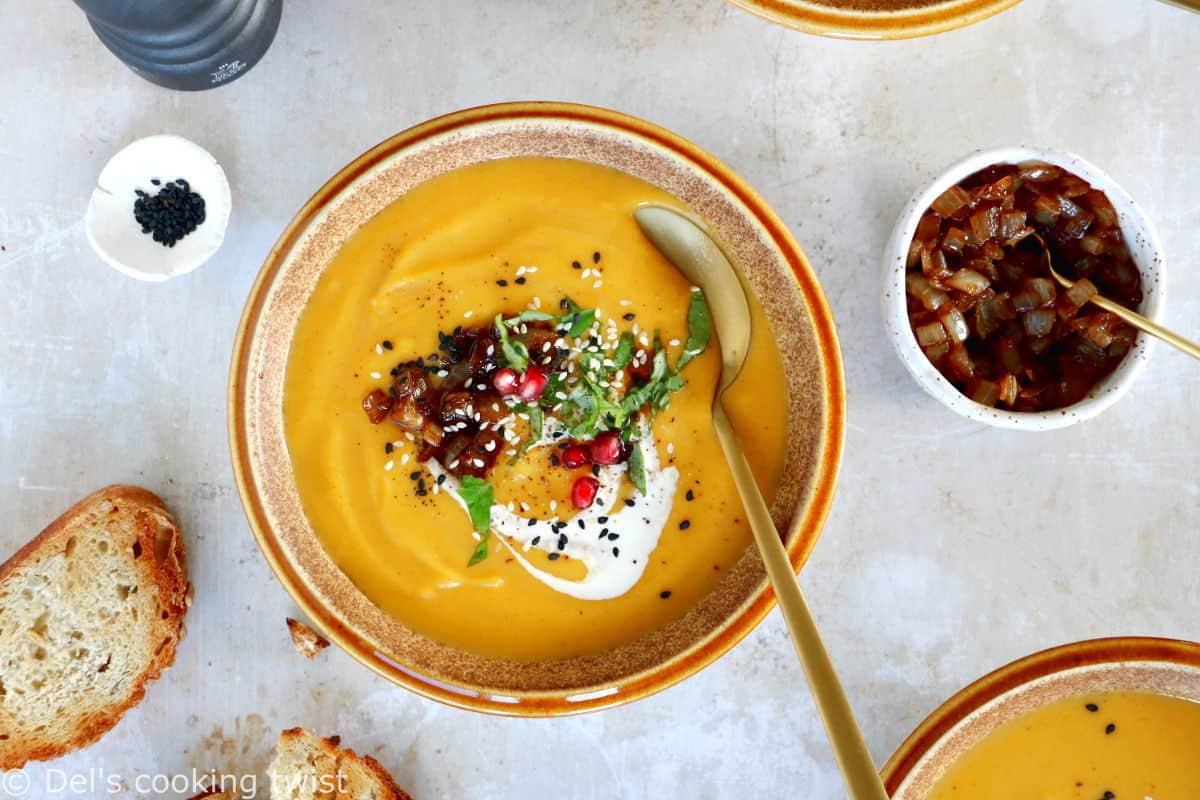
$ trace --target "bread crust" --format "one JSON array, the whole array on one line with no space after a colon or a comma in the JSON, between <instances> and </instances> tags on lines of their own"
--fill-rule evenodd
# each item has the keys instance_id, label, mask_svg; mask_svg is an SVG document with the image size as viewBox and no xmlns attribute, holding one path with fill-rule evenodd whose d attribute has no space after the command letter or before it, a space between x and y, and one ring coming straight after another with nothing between
<instances>
[{"instance_id":1,"label":"bread crust","mask_svg":"<svg viewBox=\"0 0 1200 800\"><path fill-rule=\"evenodd\" d=\"M156 623L165 634L164 645L136 678L126 699L111 706L74 731L73 735L59 742L32 745L23 750L0 750L0 770L20 769L28 762L52 759L93 743L114 727L128 710L138 704L144 697L146 684L160 677L163 671L174 663L178 644L182 636L183 622L189 605L185 547L178 527L161 498L146 489L128 485L112 485L92 493L73 505L0 566L0 583L4 582L19 568L35 560L53 545L71 535L74 525L84 519L101 504L111 503L123 514L128 508L138 529L138 541L144 551L153 555L160 541L160 524L167 530L169 551L161 558L139 559L150 578L157 587L161 603L169 615Z\"/></svg>"},{"instance_id":2,"label":"bread crust","mask_svg":"<svg viewBox=\"0 0 1200 800\"><path fill-rule=\"evenodd\" d=\"M352 750L340 747L340 742L334 738L325 738L313 736L302 728L293 728L282 731L279 737L280 749L286 740L294 740L300 743L312 741L327 755L335 760L342 759L350 759L354 761L375 778L385 794L383 800L414 800L411 796L396 784L390 773L373 757L359 754Z\"/></svg>"}]
</instances>

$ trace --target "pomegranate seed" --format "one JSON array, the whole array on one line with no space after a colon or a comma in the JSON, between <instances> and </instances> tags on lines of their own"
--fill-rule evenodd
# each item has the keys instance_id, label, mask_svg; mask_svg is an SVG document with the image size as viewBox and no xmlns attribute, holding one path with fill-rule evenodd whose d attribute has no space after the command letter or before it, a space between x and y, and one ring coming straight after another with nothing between
<instances>
[{"instance_id":1,"label":"pomegranate seed","mask_svg":"<svg viewBox=\"0 0 1200 800\"><path fill-rule=\"evenodd\" d=\"M495 389L503 396L511 395L516 391L520 378L517 372L510 368L505 367L500 369L493 375L492 382Z\"/></svg>"},{"instance_id":2,"label":"pomegranate seed","mask_svg":"<svg viewBox=\"0 0 1200 800\"><path fill-rule=\"evenodd\" d=\"M591 506L595 500L599 487L599 482L595 477L589 476L583 476L576 480L573 485L571 491L571 498L573 506L578 509L585 509Z\"/></svg>"},{"instance_id":3,"label":"pomegranate seed","mask_svg":"<svg viewBox=\"0 0 1200 800\"><path fill-rule=\"evenodd\" d=\"M590 448L591 459L595 464L612 465L625 461L627 454L618 433L614 431L607 431L596 436L591 443Z\"/></svg>"},{"instance_id":4,"label":"pomegranate seed","mask_svg":"<svg viewBox=\"0 0 1200 800\"><path fill-rule=\"evenodd\" d=\"M573 445L563 450L560 457L561 462L566 468L573 469L589 464L591 460L587 450L582 445Z\"/></svg>"},{"instance_id":5,"label":"pomegranate seed","mask_svg":"<svg viewBox=\"0 0 1200 800\"><path fill-rule=\"evenodd\" d=\"M538 399L545 390L548 382L548 377L545 370L540 367L531 365L526 370L516 387L515 393L524 402L532 402Z\"/></svg>"}]
</instances>

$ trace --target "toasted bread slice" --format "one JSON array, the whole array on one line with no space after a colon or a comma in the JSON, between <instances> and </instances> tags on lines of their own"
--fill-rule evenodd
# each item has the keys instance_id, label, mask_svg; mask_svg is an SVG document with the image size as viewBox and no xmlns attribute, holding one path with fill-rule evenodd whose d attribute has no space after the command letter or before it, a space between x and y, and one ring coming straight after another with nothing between
<instances>
[{"instance_id":1,"label":"toasted bread slice","mask_svg":"<svg viewBox=\"0 0 1200 800\"><path fill-rule=\"evenodd\" d=\"M280 734L274 759L269 768L271 784L271 800L413 800L393 780L390 775L375 759L340 748L338 740L317 738L301 728L293 728Z\"/></svg>"},{"instance_id":2,"label":"toasted bread slice","mask_svg":"<svg viewBox=\"0 0 1200 800\"><path fill-rule=\"evenodd\" d=\"M159 497L141 488L110 485L78 502L0 567L0 770L18 769L28 761L53 758L92 743L116 725L123 714L142 699L147 684L173 663L188 603L184 544L175 523Z\"/></svg>"}]
</instances>

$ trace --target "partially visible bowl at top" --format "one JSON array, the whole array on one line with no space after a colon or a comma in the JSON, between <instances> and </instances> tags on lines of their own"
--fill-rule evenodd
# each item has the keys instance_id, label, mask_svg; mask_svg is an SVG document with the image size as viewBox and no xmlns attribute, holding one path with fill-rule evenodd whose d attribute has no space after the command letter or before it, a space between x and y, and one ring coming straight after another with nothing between
<instances>
[{"instance_id":1,"label":"partially visible bowl at top","mask_svg":"<svg viewBox=\"0 0 1200 800\"><path fill-rule=\"evenodd\" d=\"M772 22L809 33L838 38L870 40L902 39L938 34L983 20L1017 4L1021 0L727 0L732 4Z\"/></svg>"},{"instance_id":2,"label":"partially visible bowl at top","mask_svg":"<svg viewBox=\"0 0 1200 800\"><path fill-rule=\"evenodd\" d=\"M1068 153L1023 146L978 151L947 168L927 187L918 191L904 207L884 252L882 268L884 324L902 362L924 390L952 410L969 419L1002 428L1031 431L1043 431L1066 427L1095 417L1115 403L1128 391L1144 367L1155 341L1143 332L1113 371L1097 383L1083 399L1066 407L1042 411L1018 411L979 404L958 389L926 356L916 338L909 317L905 282L909 249L923 215L942 194L965 179L990 166L1040 161L1057 166L1083 179L1108 197L1117 215L1122 236L1140 275L1144 298L1138 312L1156 322L1162 314L1165 297L1165 262L1158 234L1142 208L1103 170L1078 156Z\"/></svg>"}]
</instances>

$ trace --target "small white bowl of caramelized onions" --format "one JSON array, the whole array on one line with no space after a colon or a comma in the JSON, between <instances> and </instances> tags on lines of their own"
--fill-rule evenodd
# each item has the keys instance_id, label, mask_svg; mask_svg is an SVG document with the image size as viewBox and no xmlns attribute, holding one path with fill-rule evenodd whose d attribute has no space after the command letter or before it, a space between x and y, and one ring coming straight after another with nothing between
<instances>
[{"instance_id":1,"label":"small white bowl of caramelized onions","mask_svg":"<svg viewBox=\"0 0 1200 800\"><path fill-rule=\"evenodd\" d=\"M1165 264L1158 236L1141 208L1101 169L1074 155L1025 147L981 151L953 165L905 206L887 247L884 266L884 320L902 361L926 392L965 417L998 427L1025 430L1052 430L1092 418L1116 402L1130 387L1148 358L1153 339L1087 301L1097 292L1156 321L1163 309ZM1055 282L1044 264L1047 251L1056 270L1075 283L1069 290Z\"/></svg>"}]
</instances>

